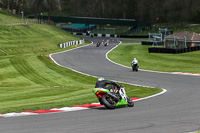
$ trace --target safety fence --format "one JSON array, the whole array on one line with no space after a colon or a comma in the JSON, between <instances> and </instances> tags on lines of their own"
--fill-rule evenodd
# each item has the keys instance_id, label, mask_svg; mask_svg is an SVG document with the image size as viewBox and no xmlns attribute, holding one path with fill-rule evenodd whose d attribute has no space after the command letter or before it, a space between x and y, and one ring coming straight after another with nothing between
<instances>
[{"instance_id":1,"label":"safety fence","mask_svg":"<svg viewBox=\"0 0 200 133\"><path fill-rule=\"evenodd\" d=\"M196 51L200 50L200 46L196 46L192 47L182 48L177 49L171 48L160 48L154 47L148 48L150 54L151 53L167 53L171 54L169 53L173 54L177 54L189 52Z\"/></svg>"},{"instance_id":2,"label":"safety fence","mask_svg":"<svg viewBox=\"0 0 200 133\"><path fill-rule=\"evenodd\" d=\"M73 31L73 35L81 35L85 36L98 37L112 37L116 38L119 37L115 34L111 35L113 34L99 34L89 33L91 34L86 33L82 33L78 32L80 33L74 32Z\"/></svg>"},{"instance_id":3,"label":"safety fence","mask_svg":"<svg viewBox=\"0 0 200 133\"><path fill-rule=\"evenodd\" d=\"M58 44L60 48L64 48L68 47L72 45L76 45L85 43L84 39L82 40L76 40L63 43L59 44Z\"/></svg>"},{"instance_id":4,"label":"safety fence","mask_svg":"<svg viewBox=\"0 0 200 133\"><path fill-rule=\"evenodd\" d=\"M93 37L106 37L121 38L148 38L148 36L146 35L131 35L133 36L129 35L124 35L110 34L104 34L98 33L100 34L92 33L84 33L78 32L74 32L71 34L76 35L90 36Z\"/></svg>"}]
</instances>

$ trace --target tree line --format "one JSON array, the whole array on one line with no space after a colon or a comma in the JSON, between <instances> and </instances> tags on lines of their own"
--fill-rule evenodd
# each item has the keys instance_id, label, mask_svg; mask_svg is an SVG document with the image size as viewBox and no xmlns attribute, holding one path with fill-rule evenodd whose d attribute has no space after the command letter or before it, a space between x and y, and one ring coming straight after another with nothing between
<instances>
[{"instance_id":1,"label":"tree line","mask_svg":"<svg viewBox=\"0 0 200 133\"><path fill-rule=\"evenodd\" d=\"M0 0L0 8L6 9L20 15L21 11L23 11L25 15L33 15L37 18L41 13L45 13L49 16L69 16L90 17L106 18L127 19L134 19L142 21L150 22L169 23L180 23L189 22L200 23L200 0Z\"/></svg>"}]
</instances>

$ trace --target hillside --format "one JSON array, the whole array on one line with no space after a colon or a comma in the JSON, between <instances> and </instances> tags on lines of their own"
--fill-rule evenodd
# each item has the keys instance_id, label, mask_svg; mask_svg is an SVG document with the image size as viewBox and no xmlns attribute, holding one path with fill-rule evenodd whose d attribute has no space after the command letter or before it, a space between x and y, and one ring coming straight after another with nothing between
<instances>
[{"instance_id":1,"label":"hillside","mask_svg":"<svg viewBox=\"0 0 200 133\"><path fill-rule=\"evenodd\" d=\"M21 19L11 14L4 11L0 11L0 73L0 95L1 99L0 106L0 113L10 112L30 109L55 107L54 103L67 88L66 83L67 79L69 83L73 81L73 76L69 79L66 75L72 72L59 67L52 62L48 56L51 53L64 50L59 48L57 44L68 41L73 40L79 40L80 38L72 35L54 26L44 25L31 23L25 24L19 24ZM70 86L74 86L71 83ZM45 101L48 99L49 102ZM59 79L58 81L54 79ZM52 101L50 100L55 99Z\"/></svg>"},{"instance_id":2,"label":"hillside","mask_svg":"<svg viewBox=\"0 0 200 133\"><path fill-rule=\"evenodd\" d=\"M33 110L49 109L59 107L63 107L93 103L98 101L97 99L91 90L96 82L96 78L91 77L79 74L70 70L57 65L49 58L49 54L74 48L74 45L64 49L59 48L57 44L72 40L80 40L80 38L72 35L54 26L42 24L36 24L28 20L25 20L25 24L20 24L21 18L0 10L0 83L0 113L17 112ZM145 97L160 92L162 89L141 87L128 85L126 85L126 90L130 97Z\"/></svg>"}]
</instances>

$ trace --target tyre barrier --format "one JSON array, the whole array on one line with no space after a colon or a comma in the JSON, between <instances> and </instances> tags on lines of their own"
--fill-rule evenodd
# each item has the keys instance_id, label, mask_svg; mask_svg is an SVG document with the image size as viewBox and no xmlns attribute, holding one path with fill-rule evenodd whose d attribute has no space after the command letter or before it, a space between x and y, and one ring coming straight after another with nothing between
<instances>
[{"instance_id":1,"label":"tyre barrier","mask_svg":"<svg viewBox=\"0 0 200 133\"><path fill-rule=\"evenodd\" d=\"M72 45L76 45L85 43L84 39L82 40L78 40L77 42L77 40L63 43L57 45L61 48L65 48L68 47Z\"/></svg>"},{"instance_id":2,"label":"tyre barrier","mask_svg":"<svg viewBox=\"0 0 200 133\"><path fill-rule=\"evenodd\" d=\"M196 46L192 47L178 49L168 48L160 48L154 47L148 48L149 53L164 53L177 54L189 52L196 51L200 50L200 46Z\"/></svg>"}]
</instances>

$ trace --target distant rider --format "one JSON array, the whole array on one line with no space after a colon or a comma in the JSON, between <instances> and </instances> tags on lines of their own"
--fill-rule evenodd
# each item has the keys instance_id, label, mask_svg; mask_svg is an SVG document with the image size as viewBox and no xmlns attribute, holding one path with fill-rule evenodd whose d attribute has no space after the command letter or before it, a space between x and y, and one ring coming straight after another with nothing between
<instances>
[{"instance_id":1,"label":"distant rider","mask_svg":"<svg viewBox=\"0 0 200 133\"><path fill-rule=\"evenodd\" d=\"M136 66L138 65L138 61L135 57L132 62L133 65Z\"/></svg>"}]
</instances>

